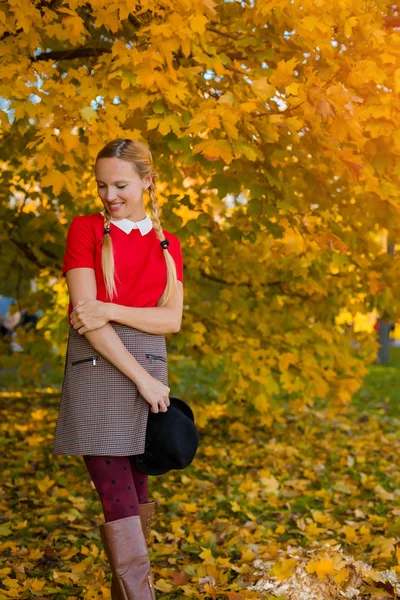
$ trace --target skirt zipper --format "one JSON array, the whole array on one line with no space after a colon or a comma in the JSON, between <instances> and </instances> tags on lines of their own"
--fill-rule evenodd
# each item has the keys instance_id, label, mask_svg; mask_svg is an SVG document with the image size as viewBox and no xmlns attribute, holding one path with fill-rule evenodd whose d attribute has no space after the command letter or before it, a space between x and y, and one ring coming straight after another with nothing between
<instances>
[{"instance_id":1,"label":"skirt zipper","mask_svg":"<svg viewBox=\"0 0 400 600\"><path fill-rule=\"evenodd\" d=\"M148 358L158 360L160 360L164 362L166 362L166 360L163 356L151 354L146 353L145 355L147 359Z\"/></svg>"},{"instance_id":2,"label":"skirt zipper","mask_svg":"<svg viewBox=\"0 0 400 600\"><path fill-rule=\"evenodd\" d=\"M90 362L90 360L95 367L96 363L97 357L91 357L89 358L82 359L75 361L74 361L70 364L74 365L86 362Z\"/></svg>"}]
</instances>

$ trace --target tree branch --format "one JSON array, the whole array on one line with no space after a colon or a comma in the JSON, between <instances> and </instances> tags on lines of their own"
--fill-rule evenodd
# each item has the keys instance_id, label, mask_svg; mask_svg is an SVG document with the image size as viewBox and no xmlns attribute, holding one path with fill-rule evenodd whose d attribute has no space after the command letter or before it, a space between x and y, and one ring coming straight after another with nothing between
<instances>
[{"instance_id":1,"label":"tree branch","mask_svg":"<svg viewBox=\"0 0 400 600\"><path fill-rule=\"evenodd\" d=\"M206 273L202 268L200 271L201 275L207 279L214 282L229 286L249 287L250 288L255 287L251 282L244 282L228 281L217 276L210 274ZM285 282L279 281L272 281L259 285L262 286L280 286Z\"/></svg>"},{"instance_id":2,"label":"tree branch","mask_svg":"<svg viewBox=\"0 0 400 600\"><path fill-rule=\"evenodd\" d=\"M247 283L236 284L235 282L230 282L216 276L209 274L208 274L202 269L200 269L200 274L205 278L211 281L225 285L231 286L236 285L242 285L249 286L249 284Z\"/></svg>"},{"instance_id":3,"label":"tree branch","mask_svg":"<svg viewBox=\"0 0 400 600\"><path fill-rule=\"evenodd\" d=\"M17 248L22 251L22 252L28 260L28 261L32 263L40 269L44 269L47 265L43 263L39 260L31 249L28 244L18 241L14 237L10 236L9 238L12 243L14 243Z\"/></svg>"},{"instance_id":4,"label":"tree branch","mask_svg":"<svg viewBox=\"0 0 400 600\"><path fill-rule=\"evenodd\" d=\"M23 28L19 28L14 32L6 32L0 37L0 41L2 41L7 38L11 36L17 37L22 31L23 33Z\"/></svg>"},{"instance_id":5,"label":"tree branch","mask_svg":"<svg viewBox=\"0 0 400 600\"><path fill-rule=\"evenodd\" d=\"M260 287L270 287L274 286L278 287L280 293L291 298L299 298L310 302L319 303L321 302L321 296L319 293L314 299L308 292L302 293L298 291L286 290L284 288L284 284L289 282L284 282L279 280L259 284ZM252 282L231 282L210 274L207 274L204 270L200 269L200 274L205 278L211 281L225 285L230 286L246 287L250 289L254 287ZM291 282L295 279L300 279L302 276L297 276L299 277L292 278Z\"/></svg>"},{"instance_id":6,"label":"tree branch","mask_svg":"<svg viewBox=\"0 0 400 600\"><path fill-rule=\"evenodd\" d=\"M206 28L209 31L213 32L222 36L227 37L234 40L238 40L241 38L236 35L221 31L211 26L207 25Z\"/></svg>"},{"instance_id":7,"label":"tree branch","mask_svg":"<svg viewBox=\"0 0 400 600\"><path fill-rule=\"evenodd\" d=\"M301 102L295 105L284 110L278 110L262 112L253 115L254 117L267 116L268 116L276 114L285 114L294 110L301 106L304 102L305 101L301 101Z\"/></svg>"},{"instance_id":8,"label":"tree branch","mask_svg":"<svg viewBox=\"0 0 400 600\"><path fill-rule=\"evenodd\" d=\"M128 19L129 21L136 29L142 26L142 25L139 19L137 19L137 17L131 14L129 14Z\"/></svg>"},{"instance_id":9,"label":"tree branch","mask_svg":"<svg viewBox=\"0 0 400 600\"><path fill-rule=\"evenodd\" d=\"M95 48L82 47L78 48L72 48L68 50L56 50L42 53L35 57L31 57L32 62L52 60L72 60L77 58L96 57L100 56L106 53L111 53L111 49L105 48Z\"/></svg>"}]
</instances>

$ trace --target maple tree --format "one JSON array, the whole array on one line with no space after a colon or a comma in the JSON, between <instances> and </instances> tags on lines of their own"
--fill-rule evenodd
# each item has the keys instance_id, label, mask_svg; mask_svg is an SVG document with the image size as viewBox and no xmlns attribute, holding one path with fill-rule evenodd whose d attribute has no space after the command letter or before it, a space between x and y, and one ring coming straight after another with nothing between
<instances>
[{"instance_id":1,"label":"maple tree","mask_svg":"<svg viewBox=\"0 0 400 600\"><path fill-rule=\"evenodd\" d=\"M18 296L23 303L46 312L40 323L44 343L64 349L68 324L66 286L60 275L66 228L73 216L100 209L93 176L93 163L97 152L110 138L127 137L144 140L151 149L160 178L158 188L163 227L177 234L182 243L185 265L185 307L182 331L172 339L173 351L218 374L213 383L220 403L231 402L233 414L241 414L243 399L264 413L262 422L267 424L282 411L282 397L297 411L321 396L336 404L347 403L359 387L368 363L376 358L376 341L371 333L352 330L339 318L343 310L353 316L376 309L394 321L399 313L399 258L389 258L379 242L382 229L395 239L399 231L399 175L397 166L400 77L398 17L381 1L339 0L333 4L318 0L249 2L142 0L133 7L131 0L9 1L0 3L0 94L3 99L0 203L2 260L0 293ZM33 293L28 288L34 278L39 288ZM33 337L25 336L24 343L34 346Z\"/></svg>"}]
</instances>

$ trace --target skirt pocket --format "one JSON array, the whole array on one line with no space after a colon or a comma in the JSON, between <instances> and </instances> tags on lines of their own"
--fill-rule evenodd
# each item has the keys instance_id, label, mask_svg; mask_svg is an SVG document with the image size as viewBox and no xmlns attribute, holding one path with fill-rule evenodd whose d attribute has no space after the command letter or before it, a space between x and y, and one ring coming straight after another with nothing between
<instances>
[{"instance_id":1,"label":"skirt pocket","mask_svg":"<svg viewBox=\"0 0 400 600\"><path fill-rule=\"evenodd\" d=\"M145 355L146 359L148 359L150 363L154 361L160 360L161 361L165 363L167 362L167 361L166 357L159 355L147 353Z\"/></svg>"},{"instance_id":2,"label":"skirt pocket","mask_svg":"<svg viewBox=\"0 0 400 600\"><path fill-rule=\"evenodd\" d=\"M94 366L96 365L99 358L98 356L92 356L94 357L90 357L77 360L71 362L72 367L81 363L90 362L92 362L93 367Z\"/></svg>"}]
</instances>

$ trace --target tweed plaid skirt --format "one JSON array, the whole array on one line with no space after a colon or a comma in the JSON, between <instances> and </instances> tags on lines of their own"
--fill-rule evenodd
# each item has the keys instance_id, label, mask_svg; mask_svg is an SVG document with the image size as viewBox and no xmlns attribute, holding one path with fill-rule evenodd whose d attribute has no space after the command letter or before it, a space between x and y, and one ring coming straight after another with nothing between
<instances>
[{"instance_id":1,"label":"tweed plaid skirt","mask_svg":"<svg viewBox=\"0 0 400 600\"><path fill-rule=\"evenodd\" d=\"M142 454L145 449L145 437L150 405L138 391L136 384L99 353L84 336L71 327L68 336L67 350L59 411L55 432L53 454L82 455L86 454L124 456ZM112 326L128 350L145 369L155 378L168 386L168 374L166 340L164 334L150 334L122 324L111 322Z\"/></svg>"}]
</instances>

